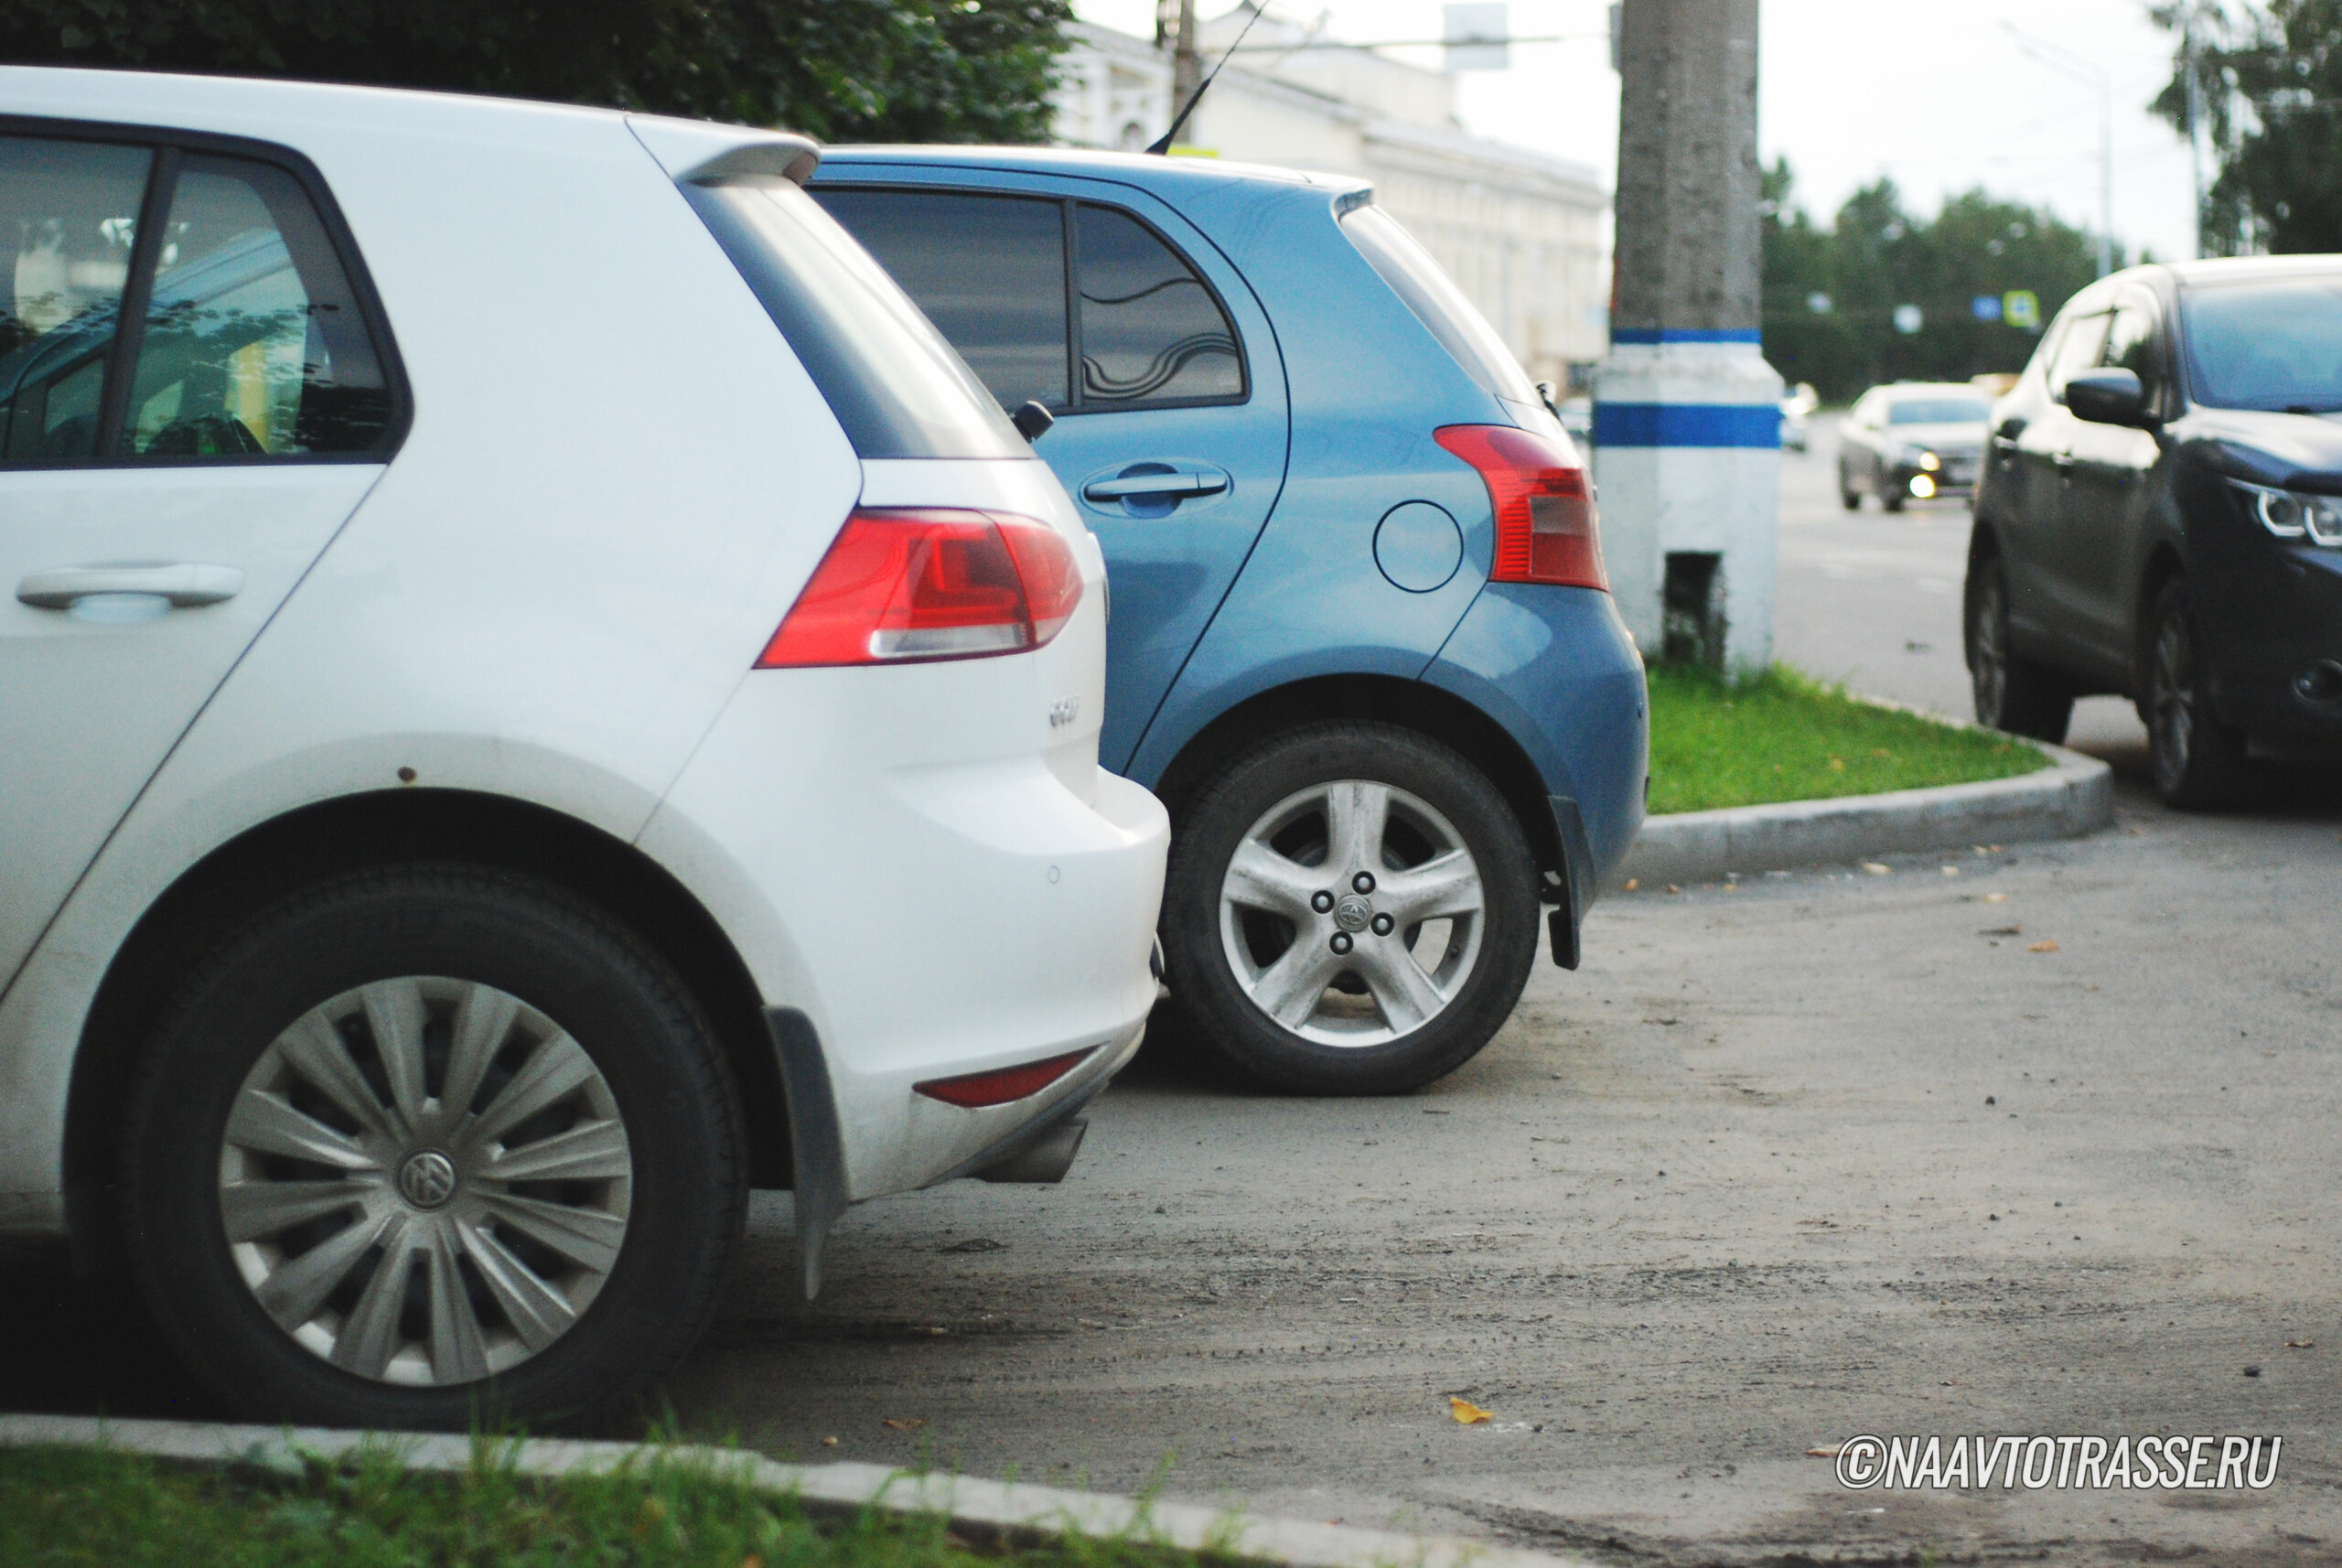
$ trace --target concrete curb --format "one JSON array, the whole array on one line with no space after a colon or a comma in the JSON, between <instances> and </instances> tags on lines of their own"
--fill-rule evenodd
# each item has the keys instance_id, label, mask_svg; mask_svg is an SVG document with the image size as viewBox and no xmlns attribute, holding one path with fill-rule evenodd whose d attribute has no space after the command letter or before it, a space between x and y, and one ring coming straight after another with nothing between
<instances>
[{"instance_id":1,"label":"concrete curb","mask_svg":"<svg viewBox=\"0 0 2342 1568\"><path fill-rule=\"evenodd\" d=\"M2107 763L2042 743L2054 766L2012 779L1862 796L1672 814L1647 819L1617 875L1648 886L1716 881L1729 873L1747 873L1849 862L1884 854L1960 849L1977 844L2082 837L2112 823L2113 783Z\"/></svg>"},{"instance_id":2,"label":"concrete curb","mask_svg":"<svg viewBox=\"0 0 2342 1568\"><path fill-rule=\"evenodd\" d=\"M1066 1534L1127 1538L1180 1549L1311 1568L1596 1568L1592 1558L1542 1554L1440 1538L1293 1520L1261 1519L1200 1507L841 1462L816 1466L786 1465L738 1450L688 1446L654 1449L621 1443L529 1439L499 1445L499 1456L521 1474L548 1478L609 1472L650 1455L703 1464L765 1491L793 1494L809 1513L836 1517L876 1506L896 1512L944 1514L956 1530L973 1539L1028 1540ZM334 1457L371 1446L394 1452L410 1469L446 1473L467 1469L476 1452L470 1437L38 1415L0 1415L0 1446L57 1445L106 1447L178 1462L284 1466L307 1455Z\"/></svg>"}]
</instances>

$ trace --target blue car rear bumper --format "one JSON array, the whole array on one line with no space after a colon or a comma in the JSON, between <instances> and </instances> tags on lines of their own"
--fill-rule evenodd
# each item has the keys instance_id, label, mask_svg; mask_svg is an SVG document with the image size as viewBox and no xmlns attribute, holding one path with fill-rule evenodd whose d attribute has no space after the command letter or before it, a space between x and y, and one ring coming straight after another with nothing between
<instances>
[{"instance_id":1,"label":"blue car rear bumper","mask_svg":"<svg viewBox=\"0 0 2342 1568\"><path fill-rule=\"evenodd\" d=\"M1422 678L1469 703L1504 726L1546 782L1566 864L1567 898L1556 914L1569 920L1568 958L1557 919L1555 959L1574 968L1574 927L1599 890L1613 879L1642 822L1648 768L1648 704L1642 663L1608 594L1588 589L1493 583L1485 586Z\"/></svg>"}]
</instances>

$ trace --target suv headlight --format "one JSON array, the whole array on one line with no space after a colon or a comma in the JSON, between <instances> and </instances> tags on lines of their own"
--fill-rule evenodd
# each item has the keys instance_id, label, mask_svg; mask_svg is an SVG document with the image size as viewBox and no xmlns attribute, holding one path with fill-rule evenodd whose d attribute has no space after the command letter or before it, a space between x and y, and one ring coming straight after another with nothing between
<instances>
[{"instance_id":1,"label":"suv headlight","mask_svg":"<svg viewBox=\"0 0 2342 1568\"><path fill-rule=\"evenodd\" d=\"M2342 547L2342 499L2265 487L2232 479L2229 482L2242 495L2254 516L2274 536L2288 539L2306 538L2323 547Z\"/></svg>"}]
</instances>

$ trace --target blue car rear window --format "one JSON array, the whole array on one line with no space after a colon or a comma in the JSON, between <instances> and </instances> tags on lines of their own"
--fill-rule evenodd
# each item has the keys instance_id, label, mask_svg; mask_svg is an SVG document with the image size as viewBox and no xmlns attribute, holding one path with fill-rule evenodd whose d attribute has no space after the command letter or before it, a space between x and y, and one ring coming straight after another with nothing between
<instances>
[{"instance_id":1,"label":"blue car rear window","mask_svg":"<svg viewBox=\"0 0 2342 1568\"><path fill-rule=\"evenodd\" d=\"M1501 339L1429 254L1398 221L1371 205L1356 208L1342 217L1341 225L1354 245L1464 370L1487 391L1499 397L1531 405L1541 403L1541 395Z\"/></svg>"}]
</instances>

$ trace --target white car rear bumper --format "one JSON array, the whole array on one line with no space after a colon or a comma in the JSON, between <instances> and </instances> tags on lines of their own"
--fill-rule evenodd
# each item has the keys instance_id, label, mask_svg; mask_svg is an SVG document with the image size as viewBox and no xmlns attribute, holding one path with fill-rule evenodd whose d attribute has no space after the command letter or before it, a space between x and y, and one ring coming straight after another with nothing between
<instances>
[{"instance_id":1,"label":"white car rear bumper","mask_svg":"<svg viewBox=\"0 0 2342 1568\"><path fill-rule=\"evenodd\" d=\"M1070 696L1094 714L1099 694L1054 689L1096 661L1055 645L1026 656L913 666L761 671L749 675L645 830L640 845L689 886L731 936L769 1007L801 1014L816 1038L834 1102L843 1202L915 1188L953 1170L1099 1087L1134 1050L1156 993L1150 964L1169 828L1164 809L1146 789L1095 768L1094 719L1083 714L1082 739L1042 750L1051 704ZM1018 1065L1078 1050L1090 1056L1040 1093L1000 1106L968 1111L914 1092L915 1083Z\"/></svg>"}]
</instances>

